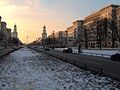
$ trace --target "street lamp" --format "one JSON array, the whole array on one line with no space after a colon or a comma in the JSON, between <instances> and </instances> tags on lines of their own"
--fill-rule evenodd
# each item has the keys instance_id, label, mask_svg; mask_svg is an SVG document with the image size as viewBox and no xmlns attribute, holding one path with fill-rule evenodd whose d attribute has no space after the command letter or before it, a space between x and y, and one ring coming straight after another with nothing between
<instances>
[{"instance_id":1,"label":"street lamp","mask_svg":"<svg viewBox=\"0 0 120 90\"><path fill-rule=\"evenodd\" d=\"M54 30L53 33L53 50L54 48L54 37L55 39L54 34Z\"/></svg>"}]
</instances>

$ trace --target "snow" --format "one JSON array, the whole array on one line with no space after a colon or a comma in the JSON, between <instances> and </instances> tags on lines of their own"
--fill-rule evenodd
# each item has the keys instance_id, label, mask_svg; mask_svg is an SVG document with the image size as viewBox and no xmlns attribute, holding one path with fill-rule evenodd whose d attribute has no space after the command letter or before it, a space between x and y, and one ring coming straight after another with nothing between
<instances>
[{"instance_id":1,"label":"snow","mask_svg":"<svg viewBox=\"0 0 120 90\"><path fill-rule=\"evenodd\" d=\"M16 51L5 57L0 60L0 73L1 71L0 78L0 90L11 90L15 89L20 90L94 90L108 90L112 89L116 90L120 90L118 87L119 86L119 82L116 81L111 79L112 78L103 77L99 75L92 74L90 71L86 71L78 68L78 67L72 65L61 61L55 58L41 53L38 53L25 47L21 49L17 51Z\"/></svg>"},{"instance_id":2,"label":"snow","mask_svg":"<svg viewBox=\"0 0 120 90\"><path fill-rule=\"evenodd\" d=\"M86 49L82 49L82 53L81 54L89 55L96 56L106 57L110 58L110 56L118 52L120 50L116 49L110 49L112 50L108 49L103 50L105 49L100 50L98 49L94 50L90 49L92 50ZM78 53L78 48L76 47L71 48L73 49L73 53ZM62 51L63 51L64 48L55 48L55 50Z\"/></svg>"}]
</instances>

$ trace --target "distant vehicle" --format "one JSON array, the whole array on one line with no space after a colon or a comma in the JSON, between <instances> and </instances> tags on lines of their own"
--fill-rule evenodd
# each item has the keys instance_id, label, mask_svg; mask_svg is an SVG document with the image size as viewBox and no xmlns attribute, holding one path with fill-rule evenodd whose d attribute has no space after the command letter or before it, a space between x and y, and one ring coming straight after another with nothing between
<instances>
[{"instance_id":1,"label":"distant vehicle","mask_svg":"<svg viewBox=\"0 0 120 90\"><path fill-rule=\"evenodd\" d=\"M51 50L48 48L43 49L46 51L47 51Z\"/></svg>"},{"instance_id":2,"label":"distant vehicle","mask_svg":"<svg viewBox=\"0 0 120 90\"><path fill-rule=\"evenodd\" d=\"M119 51L115 54L111 55L111 60L116 61L120 61L120 51Z\"/></svg>"},{"instance_id":3,"label":"distant vehicle","mask_svg":"<svg viewBox=\"0 0 120 90\"><path fill-rule=\"evenodd\" d=\"M63 51L63 53L72 53L73 52L72 48L65 48Z\"/></svg>"}]
</instances>

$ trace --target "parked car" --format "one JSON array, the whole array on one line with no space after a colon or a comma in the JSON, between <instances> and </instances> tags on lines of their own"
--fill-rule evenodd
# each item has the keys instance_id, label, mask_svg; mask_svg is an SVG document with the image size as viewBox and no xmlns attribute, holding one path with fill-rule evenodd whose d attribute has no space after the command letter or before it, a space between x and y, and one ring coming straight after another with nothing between
<instances>
[{"instance_id":1,"label":"parked car","mask_svg":"<svg viewBox=\"0 0 120 90\"><path fill-rule=\"evenodd\" d=\"M119 51L115 54L111 55L111 60L116 61L120 61L120 51Z\"/></svg>"},{"instance_id":2,"label":"parked car","mask_svg":"<svg viewBox=\"0 0 120 90\"><path fill-rule=\"evenodd\" d=\"M63 48L63 53L72 53L73 52L72 48L65 48L64 50Z\"/></svg>"}]
</instances>

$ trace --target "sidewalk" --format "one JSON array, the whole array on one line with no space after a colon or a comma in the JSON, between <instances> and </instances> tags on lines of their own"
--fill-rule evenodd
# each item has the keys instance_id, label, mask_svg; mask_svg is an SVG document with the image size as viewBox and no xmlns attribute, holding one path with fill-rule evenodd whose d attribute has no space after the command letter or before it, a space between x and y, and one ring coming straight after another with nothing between
<instances>
[{"instance_id":1,"label":"sidewalk","mask_svg":"<svg viewBox=\"0 0 120 90\"><path fill-rule=\"evenodd\" d=\"M55 57L64 61L72 64L85 69L88 70L89 70L102 74L115 79L120 80L120 68L119 70L120 66L120 62L111 61L110 58L101 57L97 56L91 56L79 54L75 54L63 53L59 51L54 50L46 51L42 50L44 49L31 48L38 51L49 55Z\"/></svg>"},{"instance_id":2,"label":"sidewalk","mask_svg":"<svg viewBox=\"0 0 120 90\"><path fill-rule=\"evenodd\" d=\"M21 48L22 47L10 48L11 47L0 50L0 58L12 52Z\"/></svg>"},{"instance_id":3,"label":"sidewalk","mask_svg":"<svg viewBox=\"0 0 120 90\"><path fill-rule=\"evenodd\" d=\"M97 56L105 57L110 58L110 56L118 52L120 49L82 49L82 54L86 55ZM72 46L73 52L74 53L78 53L78 48L76 47L73 48ZM62 51L63 51L64 48L55 48L55 50Z\"/></svg>"}]
</instances>

